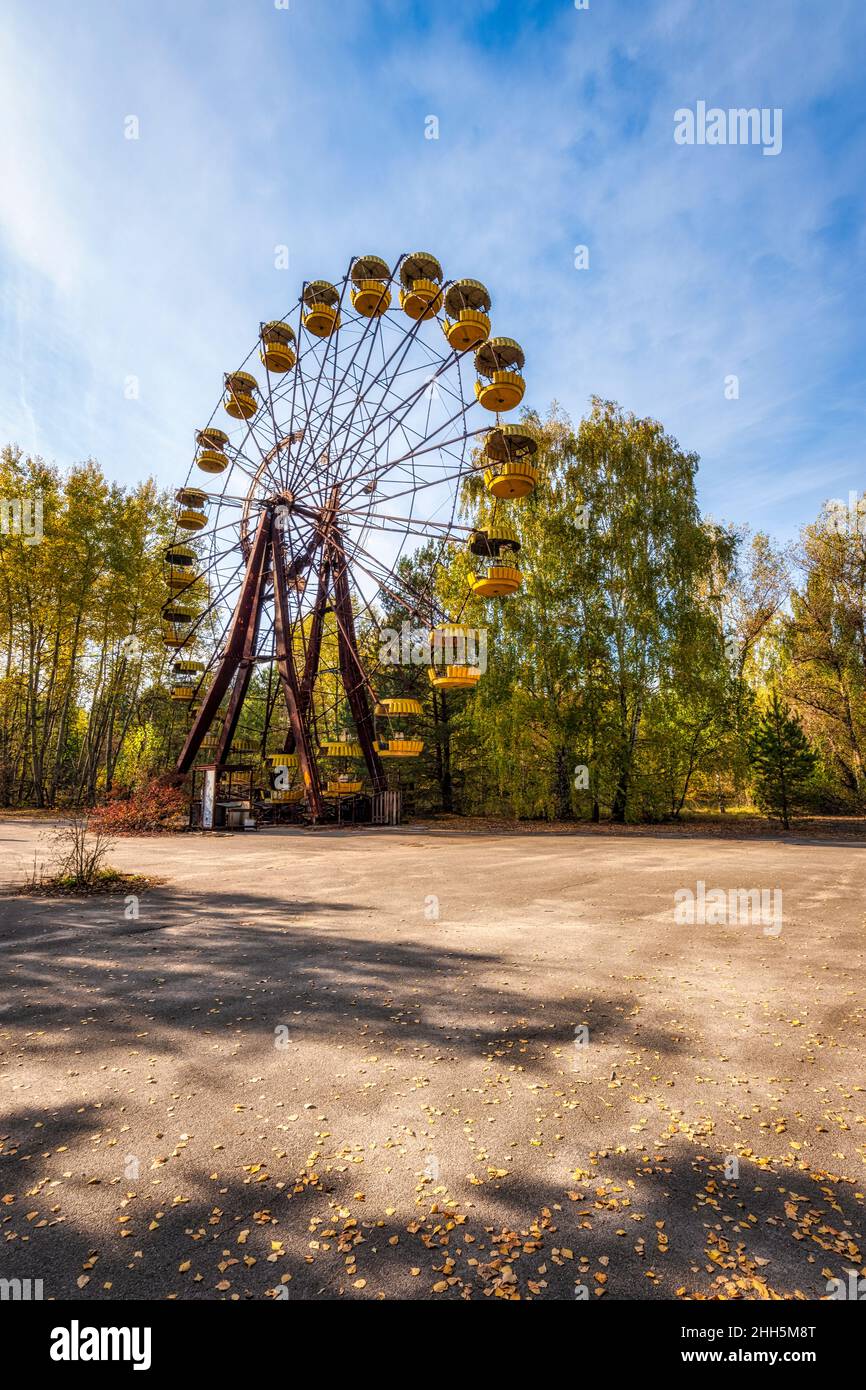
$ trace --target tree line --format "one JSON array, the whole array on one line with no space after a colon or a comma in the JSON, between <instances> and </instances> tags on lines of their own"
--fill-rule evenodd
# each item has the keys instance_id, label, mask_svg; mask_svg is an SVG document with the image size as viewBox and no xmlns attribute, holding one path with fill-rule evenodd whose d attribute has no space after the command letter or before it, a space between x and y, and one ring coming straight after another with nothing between
<instances>
[{"instance_id":1,"label":"tree line","mask_svg":"<svg viewBox=\"0 0 866 1390\"><path fill-rule=\"evenodd\" d=\"M108 481L97 463L90 460L65 472L7 446L0 457L0 497L17 505L6 507L0 529L0 804L47 807L90 804L114 787L141 780L165 763L171 731L170 697L166 686L167 658L162 645L161 610L165 599L163 554L171 529L171 506L151 479L130 490ZM26 520L38 517L38 535Z\"/></svg>"},{"instance_id":2,"label":"tree line","mask_svg":"<svg viewBox=\"0 0 866 1390\"><path fill-rule=\"evenodd\" d=\"M866 510L829 504L786 548L742 527L700 515L696 492L697 455L685 452L657 421L637 418L610 402L596 400L576 427L560 408L523 420L538 442L536 490L520 503L495 504L485 491L481 469L464 482L463 518L482 528L505 515L519 537L520 592L494 602L465 598L475 558L463 547L431 543L400 563L402 578L416 593L434 591L443 610L488 634L488 670L467 694L432 691L423 667L380 665L375 678L378 695L416 694L424 705L424 754L402 776L417 808L518 818L644 820L676 819L692 806L722 811L756 804L786 822L798 809L862 814L866 797ZM170 700L172 655L163 649L164 552L172 530L172 501L151 479L129 489L110 482L92 459L64 472L9 445L0 456L0 500L17 501L0 515L0 803L6 806L89 805L113 792L125 792L168 770L188 724L187 711ZM360 638L374 670L379 657L378 625L399 627L405 615L383 591L375 621L361 622ZM244 734L255 737L268 700L251 701ZM39 537L29 534L20 509L39 500Z\"/></svg>"}]
</instances>

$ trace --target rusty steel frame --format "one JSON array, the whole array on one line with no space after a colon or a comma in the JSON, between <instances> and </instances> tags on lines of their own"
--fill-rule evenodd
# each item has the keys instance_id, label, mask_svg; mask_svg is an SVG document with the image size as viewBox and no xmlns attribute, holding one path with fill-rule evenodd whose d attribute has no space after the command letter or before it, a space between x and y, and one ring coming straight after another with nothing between
<instances>
[{"instance_id":1,"label":"rusty steel frame","mask_svg":"<svg viewBox=\"0 0 866 1390\"><path fill-rule=\"evenodd\" d=\"M373 715L368 701L367 682L358 651L348 574L348 563L343 548L339 530L334 525L329 533L328 546L331 552L335 616L337 620L337 636L340 670L345 693L354 718L358 740L376 793L387 790L387 780L382 763L375 748Z\"/></svg>"},{"instance_id":2,"label":"rusty steel frame","mask_svg":"<svg viewBox=\"0 0 866 1390\"><path fill-rule=\"evenodd\" d=\"M209 731L223 698L238 670L246 644L250 623L257 619L262 597L261 573L271 538L271 516L269 510L263 510L260 516L224 651L215 672L214 677L195 717L177 761L176 770L179 774L185 774L190 770L205 734Z\"/></svg>"},{"instance_id":3,"label":"rusty steel frame","mask_svg":"<svg viewBox=\"0 0 866 1390\"><path fill-rule=\"evenodd\" d=\"M214 760L216 767L226 766L253 671L264 603L272 584L274 603L275 660L289 719L289 729L283 750L296 754L312 817L321 820L324 810L322 787L311 738L310 719L315 681L318 674L325 617L329 596L333 598L341 679L356 726L358 738L375 793L387 790L387 777L375 746L375 729L367 682L358 647L348 574L348 561L335 520L337 509L334 497L321 512L315 539L297 556L288 555L286 538L275 523L274 507L286 504L279 497L262 508L246 560L244 576L225 645L209 687L196 714L176 764L177 774L188 773L204 738L217 718L225 694L232 690L222 720ZM289 580L300 576L321 548L318 581L302 675L298 677L293 642L294 627L290 607Z\"/></svg>"},{"instance_id":4,"label":"rusty steel frame","mask_svg":"<svg viewBox=\"0 0 866 1390\"><path fill-rule=\"evenodd\" d=\"M372 686L360 656L352 596L352 577L361 570L416 617L429 607L432 622L437 608L427 585L422 595L390 589L382 564L359 544L346 546L340 515L363 516L359 488L373 496L379 479L417 455L463 445L455 477L463 474L467 441L483 430L467 431L462 389L453 395L461 408L435 427L434 435L447 434L454 422L464 416L463 432L434 444L428 441L391 460L388 447L429 385L452 368L459 355L447 352L408 396L386 407L384 393L373 420L366 420L365 399L384 377L386 393L391 390L419 334L421 320L414 322L393 347L383 343L382 362L373 369L374 381L367 381L374 350L380 339L380 319L369 319L346 360L339 358L339 328L308 375L292 374L290 424L278 426L271 377L267 376L266 408L278 442L267 448L250 422L240 445L234 445L234 460L252 482L240 516L241 586L210 680L176 764L178 775L190 771L206 733L219 722L215 766L226 766L257 661L271 661L265 728L280 694L272 686L275 668L290 721L282 751L296 754L313 817L322 815L322 792L312 743L315 726L314 690L320 667L326 614L334 612L340 676L375 796L389 788L384 766L376 749ZM313 411L322 379L336 397L356 371L358 362L364 385L338 429L327 414ZM292 582L315 570L317 595L305 618L300 600L293 618ZM311 508L295 496L325 457L325 487ZM273 653L268 658L258 654L262 614L273 597ZM280 514L310 524L313 532L291 543ZM408 534L425 534L423 524L410 518L389 517ZM428 522L443 545L455 528L453 511L450 523ZM359 453L383 423L388 429L369 459ZM341 430L348 441L334 462L329 455ZM297 343L302 343L303 291L297 304ZM416 480L413 467L412 485L397 497L434 484ZM340 305L350 286L351 260L340 291ZM361 472L348 473L349 464L361 455ZM248 440L261 458L247 458ZM390 275L393 281L404 258L401 254ZM270 496L255 498L256 491L274 489ZM221 598L221 593L198 621L202 621ZM294 427L303 412L303 428Z\"/></svg>"}]
</instances>

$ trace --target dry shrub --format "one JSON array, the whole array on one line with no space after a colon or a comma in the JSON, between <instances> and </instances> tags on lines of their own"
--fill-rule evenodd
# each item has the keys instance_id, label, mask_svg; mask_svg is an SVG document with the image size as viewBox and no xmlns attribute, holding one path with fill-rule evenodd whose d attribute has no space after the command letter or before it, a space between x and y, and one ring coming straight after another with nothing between
<instances>
[{"instance_id":1,"label":"dry shrub","mask_svg":"<svg viewBox=\"0 0 866 1390\"><path fill-rule=\"evenodd\" d=\"M183 823L187 812L187 798L184 790L166 779L154 778L145 785L126 795L119 795L107 801L94 812L92 818L103 832L113 834L118 833L163 831L176 828Z\"/></svg>"},{"instance_id":2,"label":"dry shrub","mask_svg":"<svg viewBox=\"0 0 866 1390\"><path fill-rule=\"evenodd\" d=\"M70 820L61 825L52 836L54 865L53 882L69 888L91 889L101 879L114 874L105 861L113 846L109 834L92 816L84 815Z\"/></svg>"}]
</instances>

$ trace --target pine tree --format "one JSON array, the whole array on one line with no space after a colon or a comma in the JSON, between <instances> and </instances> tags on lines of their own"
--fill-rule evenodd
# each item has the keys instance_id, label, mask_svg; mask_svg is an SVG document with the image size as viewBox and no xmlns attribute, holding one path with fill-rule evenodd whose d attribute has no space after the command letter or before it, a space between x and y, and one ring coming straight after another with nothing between
<instances>
[{"instance_id":1,"label":"pine tree","mask_svg":"<svg viewBox=\"0 0 866 1390\"><path fill-rule=\"evenodd\" d=\"M769 812L778 816L786 830L790 828L790 817L804 785L814 770L816 758L798 720L773 688L769 705L761 715L752 739L750 757L760 804Z\"/></svg>"}]
</instances>

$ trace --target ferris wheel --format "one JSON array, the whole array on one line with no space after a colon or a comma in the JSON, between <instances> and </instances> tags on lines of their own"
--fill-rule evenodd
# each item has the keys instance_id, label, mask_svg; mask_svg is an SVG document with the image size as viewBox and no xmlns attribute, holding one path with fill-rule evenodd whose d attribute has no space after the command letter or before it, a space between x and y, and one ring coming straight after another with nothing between
<instances>
[{"instance_id":1,"label":"ferris wheel","mask_svg":"<svg viewBox=\"0 0 866 1390\"><path fill-rule=\"evenodd\" d=\"M353 258L341 282L307 281L294 308L281 319L261 324L257 342L241 366L225 375L224 393L209 422L197 431L195 455L186 482L177 492L176 530L165 556L169 597L163 609L163 638L174 655L173 699L193 713L175 769L186 774L201 750L223 767L231 753L258 753L273 766L291 770L289 784L271 790L273 799L304 801L314 818L323 816L327 800L361 792L364 768L374 793L387 789L386 759L418 756L424 744L411 733L411 720L423 711L417 699L379 698L370 661L363 657L358 628L374 623L382 599L447 643L464 632L460 612L444 611L431 584L412 584L399 560L427 541L442 558L465 544L477 562L466 595L495 600L520 588L519 542L507 508L536 487L535 441L522 426L502 421L524 398L524 351L511 337L491 336L491 296L475 279L446 280L436 256L418 251L401 257L393 268L375 254ZM483 529L458 521L461 482L480 467L493 506ZM452 651L452 661L429 665L430 684L444 690L473 688L481 672ZM255 721L244 713L257 700Z\"/></svg>"}]
</instances>

